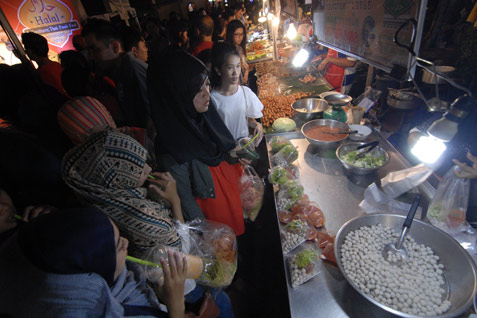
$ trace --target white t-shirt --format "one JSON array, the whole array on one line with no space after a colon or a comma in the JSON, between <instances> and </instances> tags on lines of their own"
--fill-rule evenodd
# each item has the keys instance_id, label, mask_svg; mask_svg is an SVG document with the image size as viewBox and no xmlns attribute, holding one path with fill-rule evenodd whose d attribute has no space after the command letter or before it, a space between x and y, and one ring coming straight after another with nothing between
<instances>
[{"instance_id":1,"label":"white t-shirt","mask_svg":"<svg viewBox=\"0 0 477 318\"><path fill-rule=\"evenodd\" d=\"M229 96L225 96L219 93L214 88L210 95L217 108L219 114L235 140L249 136L248 123L247 118L260 118L264 115L262 113L263 105L255 94L247 86L239 86L237 92Z\"/></svg>"}]
</instances>

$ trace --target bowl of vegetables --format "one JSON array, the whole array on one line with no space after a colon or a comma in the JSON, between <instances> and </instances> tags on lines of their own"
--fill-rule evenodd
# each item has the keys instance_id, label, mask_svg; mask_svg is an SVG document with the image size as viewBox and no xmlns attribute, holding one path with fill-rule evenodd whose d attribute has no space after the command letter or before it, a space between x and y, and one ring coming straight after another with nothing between
<instances>
[{"instance_id":1,"label":"bowl of vegetables","mask_svg":"<svg viewBox=\"0 0 477 318\"><path fill-rule=\"evenodd\" d=\"M351 142L341 145L336 151L336 156L338 159L347 170L358 175L366 175L374 172L389 163L390 158L388 152L378 145L373 149L360 158L358 155L361 151L358 152L358 147L367 144L363 142Z\"/></svg>"}]
</instances>

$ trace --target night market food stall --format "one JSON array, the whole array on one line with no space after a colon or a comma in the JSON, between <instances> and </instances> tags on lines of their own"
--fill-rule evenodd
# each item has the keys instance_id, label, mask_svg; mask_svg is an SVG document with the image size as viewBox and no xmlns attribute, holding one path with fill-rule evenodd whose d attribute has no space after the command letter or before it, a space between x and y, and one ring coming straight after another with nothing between
<instances>
[{"instance_id":1,"label":"night market food stall","mask_svg":"<svg viewBox=\"0 0 477 318\"><path fill-rule=\"evenodd\" d=\"M425 214L436 192L439 177L423 166L415 166L373 126L368 122L369 133L346 133L360 126L362 115L355 119L348 110L360 106L368 112L376 100L367 105L346 95L328 92L333 88L315 66L305 63L293 65L300 49L296 48L292 56L256 64L258 95L264 105L262 122L266 130L268 162L270 166L268 180L273 191L281 241L291 317L324 316L328 317L365 316L440 317L469 316L476 288L475 259L471 248L467 251L452 237L430 224ZM400 21L391 19L386 11L397 8L374 7L366 3L368 16L359 16L364 9L332 0L316 10L315 33L323 45L343 52L370 65L371 75L374 67L385 71L398 78L408 75L419 91L414 75L416 65L423 66L423 59L415 58L415 51L419 49L421 21L425 15L425 0L410 7ZM415 202L418 212L405 244L407 249L418 251L407 264L420 264L407 274L405 261L395 268L391 258L380 254L384 246L397 240L409 209L417 195L421 202ZM389 179L411 180L413 172L420 176L419 181L406 183L405 189L391 198L397 205L379 205L370 198L397 185ZM318 111L316 116L303 118L292 104L299 100L311 100L311 97L326 101L329 105ZM461 111L471 114L461 98L448 108L450 113L456 115ZM355 157L363 151L357 147L370 145L377 148L367 153L368 159L356 161ZM428 108L432 108L420 91L409 95L422 99ZM363 37L358 37L352 29L359 25L363 25ZM352 10L357 10L359 18L344 20ZM391 97L403 102L407 100L406 92L397 92L404 95ZM436 284L433 288L428 285L430 277L435 277ZM353 251L361 245L365 245L354 257ZM341 103L333 105L333 93ZM440 135L431 129L428 134L433 137ZM316 128L323 130L317 135L310 132ZM416 18L402 25L403 18ZM435 290L429 298L425 295L429 289ZM432 66L424 65L426 72L432 71ZM380 264L376 267L364 265L376 262ZM381 25L383 17L388 25ZM415 273L425 271L422 277ZM375 41L378 35L382 42ZM402 46L393 45L393 40ZM417 284L408 284L411 279ZM464 88L462 94L470 92ZM345 122L356 124L347 126Z\"/></svg>"}]
</instances>

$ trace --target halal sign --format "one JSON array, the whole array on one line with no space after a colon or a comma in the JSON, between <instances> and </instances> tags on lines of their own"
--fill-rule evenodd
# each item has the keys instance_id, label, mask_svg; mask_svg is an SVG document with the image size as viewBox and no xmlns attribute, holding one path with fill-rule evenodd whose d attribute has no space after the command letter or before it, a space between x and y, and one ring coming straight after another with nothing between
<instances>
[{"instance_id":1,"label":"halal sign","mask_svg":"<svg viewBox=\"0 0 477 318\"><path fill-rule=\"evenodd\" d=\"M18 13L18 19L25 28L22 32L34 32L42 35L47 39L49 43L57 47L62 48L68 41L73 31L79 29L79 25L78 21L74 20L72 12L69 7L59 0L25 0L20 6Z\"/></svg>"}]
</instances>

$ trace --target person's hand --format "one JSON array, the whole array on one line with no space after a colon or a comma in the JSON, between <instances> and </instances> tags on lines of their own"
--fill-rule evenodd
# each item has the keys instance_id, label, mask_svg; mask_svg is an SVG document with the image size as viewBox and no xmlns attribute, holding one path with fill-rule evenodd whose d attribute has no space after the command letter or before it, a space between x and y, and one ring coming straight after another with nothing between
<instances>
[{"instance_id":1,"label":"person's hand","mask_svg":"<svg viewBox=\"0 0 477 318\"><path fill-rule=\"evenodd\" d=\"M324 70L328 63L328 61L326 57L322 62L318 65L317 70L320 72Z\"/></svg>"},{"instance_id":2,"label":"person's hand","mask_svg":"<svg viewBox=\"0 0 477 318\"><path fill-rule=\"evenodd\" d=\"M169 317L174 318L184 316L185 309L184 298L185 280L188 267L188 262L185 256L176 251L168 250L168 256L169 266L164 259L159 259L162 266L164 277L164 283L158 291L161 299L167 307L169 313Z\"/></svg>"},{"instance_id":3,"label":"person's hand","mask_svg":"<svg viewBox=\"0 0 477 318\"><path fill-rule=\"evenodd\" d=\"M177 190L176 182L172 175L168 172L161 173L159 172L154 172L150 174L157 179L153 180L149 179L149 184L150 182L149 188L154 191L163 198L167 200L172 204L180 202L180 199Z\"/></svg>"},{"instance_id":4,"label":"person's hand","mask_svg":"<svg viewBox=\"0 0 477 318\"><path fill-rule=\"evenodd\" d=\"M469 151L467 154L467 158L473 163L472 167L468 166L468 165L459 161L455 159L453 159L453 161L456 165L460 167L460 171L458 171L454 170L455 175L458 177L462 178L477 179L477 157L472 155Z\"/></svg>"},{"instance_id":5,"label":"person's hand","mask_svg":"<svg viewBox=\"0 0 477 318\"><path fill-rule=\"evenodd\" d=\"M35 218L43 214L47 214L55 210L56 210L56 208L52 206L48 205L38 205L36 206L28 206L24 209L22 219L26 222Z\"/></svg>"},{"instance_id":6,"label":"person's hand","mask_svg":"<svg viewBox=\"0 0 477 318\"><path fill-rule=\"evenodd\" d=\"M312 64L317 63L323 59L321 55L317 55L319 56L315 56L311 61Z\"/></svg>"},{"instance_id":7,"label":"person's hand","mask_svg":"<svg viewBox=\"0 0 477 318\"><path fill-rule=\"evenodd\" d=\"M241 150L241 146L237 144L235 148L229 151L229 153L230 157L235 158L237 158L238 162L240 162L242 165L251 164L252 160L247 159L243 158L240 158L237 153L237 152Z\"/></svg>"},{"instance_id":8,"label":"person's hand","mask_svg":"<svg viewBox=\"0 0 477 318\"><path fill-rule=\"evenodd\" d=\"M258 134L258 136L253 142L256 148L258 146L263 138L264 133L263 126L258 121L255 127L253 135L255 135L254 136Z\"/></svg>"}]
</instances>

